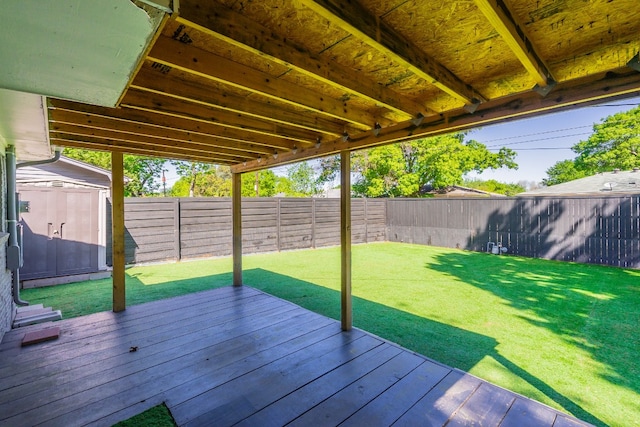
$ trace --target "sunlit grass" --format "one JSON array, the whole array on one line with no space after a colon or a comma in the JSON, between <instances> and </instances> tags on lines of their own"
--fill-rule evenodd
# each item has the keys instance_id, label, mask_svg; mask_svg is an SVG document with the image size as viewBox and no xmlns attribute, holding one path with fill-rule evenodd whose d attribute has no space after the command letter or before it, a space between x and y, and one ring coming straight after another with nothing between
<instances>
[{"instance_id":1,"label":"sunlit grass","mask_svg":"<svg viewBox=\"0 0 640 427\"><path fill-rule=\"evenodd\" d=\"M494 255L414 245L383 243L353 247L353 318L356 326L447 364L461 369L599 425L628 425L630 420L640 420L640 345L637 328L640 323L640 271ZM339 317L340 255L339 247L313 250L244 256L244 283L334 318ZM133 304L231 284L232 262L227 258L139 267L127 269L127 303ZM65 317L111 309L111 281L103 280L23 291L23 297L33 303L41 302L62 310Z\"/></svg>"}]
</instances>

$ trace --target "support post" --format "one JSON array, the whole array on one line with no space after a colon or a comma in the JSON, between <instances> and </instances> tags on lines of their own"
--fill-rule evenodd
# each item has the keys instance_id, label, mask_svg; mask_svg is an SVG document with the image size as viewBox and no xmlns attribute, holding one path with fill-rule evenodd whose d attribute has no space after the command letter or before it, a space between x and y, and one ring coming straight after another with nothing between
<instances>
[{"instance_id":1,"label":"support post","mask_svg":"<svg viewBox=\"0 0 640 427\"><path fill-rule=\"evenodd\" d=\"M350 168L350 151L341 151L341 213L340 211L341 225L341 326L343 331L349 331L352 327L352 307L351 284L351 191Z\"/></svg>"},{"instance_id":2,"label":"support post","mask_svg":"<svg viewBox=\"0 0 640 427\"><path fill-rule=\"evenodd\" d=\"M241 187L241 173L232 173L232 237L233 277L233 286L242 286L242 226L241 203L241 198L242 192Z\"/></svg>"},{"instance_id":3,"label":"support post","mask_svg":"<svg viewBox=\"0 0 640 427\"><path fill-rule=\"evenodd\" d=\"M112 212L112 250L113 270L112 274L113 288L113 312L119 312L124 311L126 307L125 286L125 244L124 240L125 236L124 217L124 186L123 163L123 156L122 152L112 152L112 171L111 190Z\"/></svg>"}]
</instances>

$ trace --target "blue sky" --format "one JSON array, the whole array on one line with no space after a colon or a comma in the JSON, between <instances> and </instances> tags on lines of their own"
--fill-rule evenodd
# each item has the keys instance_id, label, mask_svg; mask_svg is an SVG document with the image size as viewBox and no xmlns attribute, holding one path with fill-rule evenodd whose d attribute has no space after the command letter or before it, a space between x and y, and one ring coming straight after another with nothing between
<instances>
[{"instance_id":1,"label":"blue sky","mask_svg":"<svg viewBox=\"0 0 640 427\"><path fill-rule=\"evenodd\" d=\"M575 158L575 153L569 148L580 141L588 138L592 131L593 124L599 123L608 116L623 111L627 111L640 104L640 98L632 98L624 100L604 103L596 106L584 107L565 112L553 113L533 118L514 121L509 123L487 126L470 132L468 138L476 140L496 149L503 145L518 151L516 161L519 166L519 170L511 170L504 168L494 171L488 170L479 175L473 174L472 177L477 177L484 180L493 179L503 182L517 183L522 180L539 182L546 177L546 170L558 161Z\"/></svg>"},{"instance_id":2,"label":"blue sky","mask_svg":"<svg viewBox=\"0 0 640 427\"><path fill-rule=\"evenodd\" d=\"M630 98L625 100L606 102L602 104L558 113L552 113L528 119L522 119L507 123L488 126L471 131L468 135L468 139L474 139L496 150L504 145L517 151L518 170L511 170L504 168L494 171L488 170L480 174L470 174L470 178L476 177L483 180L494 179L502 182L515 183L523 180L539 182L546 177L546 170L558 161L575 158L575 154L569 148L589 136L592 130L593 124L601 122L606 117L621 111L627 111L640 104L640 98ZM167 164L167 187L171 186L178 178L173 167ZM277 174L282 175L286 174L286 166L274 169Z\"/></svg>"}]
</instances>

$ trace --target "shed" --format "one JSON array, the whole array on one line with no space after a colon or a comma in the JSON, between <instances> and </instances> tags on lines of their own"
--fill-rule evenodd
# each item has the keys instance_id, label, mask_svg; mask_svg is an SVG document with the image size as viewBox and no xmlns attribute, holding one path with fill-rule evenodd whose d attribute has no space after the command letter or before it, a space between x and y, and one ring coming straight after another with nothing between
<instances>
[{"instance_id":1,"label":"shed","mask_svg":"<svg viewBox=\"0 0 640 427\"><path fill-rule=\"evenodd\" d=\"M86 279L99 272L107 270L106 259L106 203L111 181L111 175L109 171L83 162L62 156L57 162L17 167L16 180L22 206L20 217L23 233L23 265L20 272L23 288L64 283Z\"/></svg>"}]
</instances>

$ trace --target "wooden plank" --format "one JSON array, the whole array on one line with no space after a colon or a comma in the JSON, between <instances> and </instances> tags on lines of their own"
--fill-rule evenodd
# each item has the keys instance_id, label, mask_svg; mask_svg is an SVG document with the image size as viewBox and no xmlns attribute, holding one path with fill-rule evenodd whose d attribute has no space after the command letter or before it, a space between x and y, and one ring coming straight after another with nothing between
<instances>
[{"instance_id":1,"label":"wooden plank","mask_svg":"<svg viewBox=\"0 0 640 427\"><path fill-rule=\"evenodd\" d=\"M242 186L241 179L241 174L232 173L232 219L233 223L232 230L232 243L233 265L233 286L242 286L242 214L241 210L242 206L241 191Z\"/></svg>"},{"instance_id":2,"label":"wooden plank","mask_svg":"<svg viewBox=\"0 0 640 427\"><path fill-rule=\"evenodd\" d=\"M360 356L331 371L260 410L238 423L238 427L265 426L271 426L276 427L285 425L328 398L338 390L342 389L396 356L402 351L398 348L388 344L384 344Z\"/></svg>"},{"instance_id":3,"label":"wooden plank","mask_svg":"<svg viewBox=\"0 0 640 427\"><path fill-rule=\"evenodd\" d=\"M341 122L354 124L364 129L370 129L376 121L375 116L369 113L350 106L346 101L330 99L308 89L277 78L277 77L243 65L228 59L180 42L165 36L160 36L149 54L149 60L189 73L225 84L269 98L282 103L313 111L318 114L336 119Z\"/></svg>"},{"instance_id":4,"label":"wooden plank","mask_svg":"<svg viewBox=\"0 0 640 427\"><path fill-rule=\"evenodd\" d=\"M243 359L255 353L255 347L239 337L235 342L224 341L210 348L188 353L184 355L139 371L134 374L118 378L116 382L110 381L89 389L82 393L77 393L35 408L7 419L9 423L16 422L18 416L21 424L35 424L43 415L50 419L52 424L60 425L83 424L92 419L109 414L116 408L120 409L124 406L139 402L142 399L153 396L166 389L180 385L195 379L202 379L210 366L209 359L214 357L221 368L232 363L243 365L241 373L230 371L238 376L252 369ZM268 333L263 333L262 339L256 343L260 347L271 348L281 342L282 336L295 335L287 329L277 338ZM265 363L258 361L258 367ZM139 382L143 377L145 384ZM166 372L173 372L169 377ZM140 352L135 352L134 357Z\"/></svg>"},{"instance_id":5,"label":"wooden plank","mask_svg":"<svg viewBox=\"0 0 640 427\"><path fill-rule=\"evenodd\" d=\"M188 26L195 26L197 29L247 51L258 54L287 67L291 67L302 73L340 90L369 100L375 104L383 106L399 113L403 112L410 116L419 113L427 114L423 105L401 96L389 88L354 75L353 71L335 62L329 65L320 57L298 45L289 38L284 38L263 26L230 9L207 3L190 4L181 5L178 21Z\"/></svg>"},{"instance_id":6,"label":"wooden plank","mask_svg":"<svg viewBox=\"0 0 640 427\"><path fill-rule=\"evenodd\" d=\"M403 352L398 355L336 393L293 421L290 427L315 425L316 420L322 420L323 425L338 425L348 418L359 409L371 401L422 363L424 359L408 352Z\"/></svg>"},{"instance_id":7,"label":"wooden plank","mask_svg":"<svg viewBox=\"0 0 640 427\"><path fill-rule=\"evenodd\" d=\"M353 415L344 421L342 425L347 426L391 425L423 396L444 378L447 374L451 372L451 368L429 361L423 363L370 402Z\"/></svg>"},{"instance_id":8,"label":"wooden plank","mask_svg":"<svg viewBox=\"0 0 640 427\"><path fill-rule=\"evenodd\" d=\"M475 90L462 81L444 66L421 50L411 41L404 37L388 24L374 15L358 3L354 2L341 2L337 0L299 0L305 5L333 24L387 56L392 61L400 64L421 78L453 97L467 104L485 100Z\"/></svg>"},{"instance_id":9,"label":"wooden plank","mask_svg":"<svg viewBox=\"0 0 640 427\"><path fill-rule=\"evenodd\" d=\"M549 408L529 399L518 397L500 424L501 427L551 427L556 419L556 413Z\"/></svg>"},{"instance_id":10,"label":"wooden plank","mask_svg":"<svg viewBox=\"0 0 640 427\"><path fill-rule=\"evenodd\" d=\"M172 332L163 331L141 340L145 345L136 346L138 354L133 360L129 346L122 345L122 351L102 360L103 363L74 364L74 366L34 380L27 387L19 385L2 394L2 418L8 418L36 408L43 404L49 403L107 384L115 379L142 372L162 364L171 363L175 359L198 352L203 352L216 345L228 345L228 352L238 345L228 340L229 334L237 333L238 342L245 344L253 339L252 335L267 325L271 326L294 319L303 324L312 320L305 313L291 313L296 307L280 307L274 304L259 309L256 305L246 312L246 324L237 325L239 318L237 310L229 305L218 315L212 316L211 312L199 317L199 323L180 323L180 327L171 325ZM234 323L238 326L232 328L220 326ZM186 328L187 334L175 333ZM137 342L131 339L127 344Z\"/></svg>"},{"instance_id":11,"label":"wooden plank","mask_svg":"<svg viewBox=\"0 0 640 427\"><path fill-rule=\"evenodd\" d=\"M450 417L456 410L481 383L479 379L470 375L466 375L462 372L455 370L449 374L414 405L400 418L392 425L397 426L403 426L410 427L418 425L426 425L441 426L446 424Z\"/></svg>"},{"instance_id":12,"label":"wooden plank","mask_svg":"<svg viewBox=\"0 0 640 427\"><path fill-rule=\"evenodd\" d=\"M483 382L472 394L462 406L453 416L447 426L456 427L468 426L471 423L476 423L480 425L493 425L497 426L510 408L516 398L512 393L505 390Z\"/></svg>"},{"instance_id":13,"label":"wooden plank","mask_svg":"<svg viewBox=\"0 0 640 427\"><path fill-rule=\"evenodd\" d=\"M241 377L217 387L206 395L202 395L189 401L189 409L179 406L176 418L185 419L178 416L188 411L201 414L187 421L189 426L208 426L213 419L218 425L232 425L271 403L285 396L321 376L326 372L336 369L353 359L381 345L383 342L370 336L361 337L350 342L343 335L332 337L312 345L305 349L288 355L260 368L250 377Z\"/></svg>"},{"instance_id":14,"label":"wooden plank","mask_svg":"<svg viewBox=\"0 0 640 427\"><path fill-rule=\"evenodd\" d=\"M125 280L125 251L124 242L125 230L124 207L124 185L123 162L123 156L122 152L113 151L111 154L112 184L111 192L112 210L112 260L113 270L112 274L113 288L112 296L114 312L120 312L126 309Z\"/></svg>"},{"instance_id":15,"label":"wooden plank","mask_svg":"<svg viewBox=\"0 0 640 427\"><path fill-rule=\"evenodd\" d=\"M350 176L351 172L350 155L350 151L343 151L340 156L341 160L341 173L340 222L341 268L341 323L342 329L346 331L351 330L352 326L352 306L351 283L351 181Z\"/></svg>"}]
</instances>

